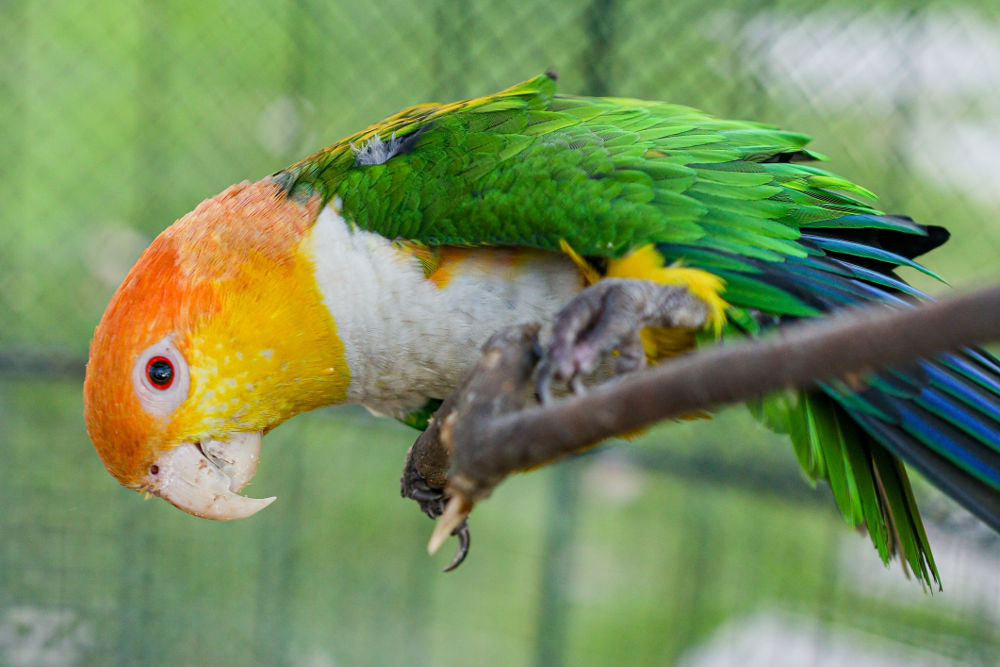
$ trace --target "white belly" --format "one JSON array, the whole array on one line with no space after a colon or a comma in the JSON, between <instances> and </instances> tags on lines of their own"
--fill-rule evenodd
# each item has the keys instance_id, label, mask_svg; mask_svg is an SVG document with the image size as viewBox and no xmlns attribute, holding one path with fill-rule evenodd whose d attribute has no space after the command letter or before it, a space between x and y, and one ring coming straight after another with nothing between
<instances>
[{"instance_id":1,"label":"white belly","mask_svg":"<svg viewBox=\"0 0 1000 667\"><path fill-rule=\"evenodd\" d=\"M353 228L337 212L333 204L321 213L306 247L313 253L317 281L345 348L346 361L352 375L347 400L365 405L374 411L399 417L422 407L429 398L445 398L479 354L480 347L491 334L505 326L532 321L547 322L583 286L576 266L563 254L482 249L466 251L443 267L444 279L430 280L417 259L378 235Z\"/></svg>"}]
</instances>

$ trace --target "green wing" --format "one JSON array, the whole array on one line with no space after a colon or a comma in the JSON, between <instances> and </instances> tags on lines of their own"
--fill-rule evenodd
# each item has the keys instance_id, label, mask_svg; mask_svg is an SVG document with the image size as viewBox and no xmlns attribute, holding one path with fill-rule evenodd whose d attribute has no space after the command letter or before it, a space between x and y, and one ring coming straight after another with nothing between
<instances>
[{"instance_id":1,"label":"green wing","mask_svg":"<svg viewBox=\"0 0 1000 667\"><path fill-rule=\"evenodd\" d=\"M285 174L289 186L318 190L325 198L340 197L346 213L360 226L391 238L406 238L430 244L474 245L483 244L526 245L555 250L564 238L581 254L614 257L647 242L696 242L771 259L804 252L795 243L800 225L853 212L872 213L872 208L830 190L835 189L867 195L863 189L811 166L770 160L814 157L803 148L809 138L755 123L719 120L687 107L629 99L558 96L552 79L542 76L493 96L447 105L426 105L410 108L294 165ZM377 133L382 142L396 141L396 152L381 164L359 164L359 152Z\"/></svg>"}]
</instances>

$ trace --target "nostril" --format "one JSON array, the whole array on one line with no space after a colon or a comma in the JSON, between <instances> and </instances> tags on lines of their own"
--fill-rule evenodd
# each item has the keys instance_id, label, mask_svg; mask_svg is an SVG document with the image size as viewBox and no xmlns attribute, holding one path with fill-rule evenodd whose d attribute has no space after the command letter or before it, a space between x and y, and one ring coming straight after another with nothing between
<instances>
[{"instance_id":1,"label":"nostril","mask_svg":"<svg viewBox=\"0 0 1000 667\"><path fill-rule=\"evenodd\" d=\"M219 455L218 448L210 438L207 445L200 441L193 443L206 461L216 468L221 470L228 461Z\"/></svg>"}]
</instances>

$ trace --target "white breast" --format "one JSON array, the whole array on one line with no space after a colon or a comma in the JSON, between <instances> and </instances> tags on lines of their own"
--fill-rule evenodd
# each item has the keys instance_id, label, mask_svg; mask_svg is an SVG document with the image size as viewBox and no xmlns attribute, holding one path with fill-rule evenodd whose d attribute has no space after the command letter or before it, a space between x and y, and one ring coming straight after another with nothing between
<instances>
[{"instance_id":1,"label":"white breast","mask_svg":"<svg viewBox=\"0 0 1000 667\"><path fill-rule=\"evenodd\" d=\"M471 364L478 359L480 347L491 334L504 326L531 321L547 322L582 286L579 273L569 258L557 253L539 253L515 259L512 253L486 249L470 251L460 262L450 267L452 275L443 288L427 278L418 260L379 235L356 228L340 216L338 200L322 211L304 248L314 256L317 282L345 347L346 359L352 375L347 400L365 405L374 411L399 417L422 407L428 398L445 398Z\"/></svg>"}]
</instances>

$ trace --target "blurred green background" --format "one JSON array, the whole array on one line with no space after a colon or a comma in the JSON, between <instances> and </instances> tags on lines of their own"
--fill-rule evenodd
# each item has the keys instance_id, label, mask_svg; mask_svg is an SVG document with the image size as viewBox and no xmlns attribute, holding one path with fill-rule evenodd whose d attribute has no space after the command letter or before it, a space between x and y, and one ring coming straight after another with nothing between
<instances>
[{"instance_id":1,"label":"blurred green background","mask_svg":"<svg viewBox=\"0 0 1000 667\"><path fill-rule=\"evenodd\" d=\"M760 1L729 2L614 0L478 3L460 0L370 2L121 1L0 1L0 519L0 665L207 664L317 665L422 664L947 665L1000 663L1000 539L924 484L918 488L945 591L928 596L895 565L884 569L867 541L842 525L826 490L802 483L790 446L733 408L708 421L659 426L643 438L507 481L473 516L473 554L455 574L439 574L450 553L429 558L423 549L433 525L397 493L403 458L415 432L355 409L323 410L296 418L269 435L253 493L280 497L264 514L228 525L199 520L121 488L104 472L83 428L80 384L90 335L115 287L152 237L203 199L242 179L255 180L406 105L488 94L556 66L563 91L667 99L728 116L759 119L811 134L835 170L882 194L882 208L951 228L955 238L927 262L959 288L1000 278L1000 183L995 158L1000 145L1000 8L978 2ZM931 292L944 289L908 274Z\"/></svg>"}]
</instances>

